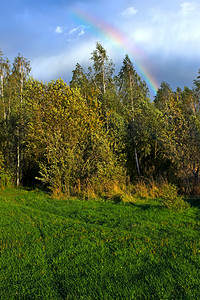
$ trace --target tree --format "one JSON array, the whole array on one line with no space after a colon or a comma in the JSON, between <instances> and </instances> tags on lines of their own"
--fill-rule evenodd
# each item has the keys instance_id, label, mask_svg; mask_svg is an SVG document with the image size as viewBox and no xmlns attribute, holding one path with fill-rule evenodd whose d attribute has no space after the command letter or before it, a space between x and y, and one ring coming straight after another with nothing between
<instances>
[{"instance_id":1,"label":"tree","mask_svg":"<svg viewBox=\"0 0 200 300\"><path fill-rule=\"evenodd\" d=\"M112 82L112 78L114 71L114 67L113 63L109 58L106 51L100 43L96 43L96 48L93 52L92 55L91 60L93 60L93 65L94 75L93 77L94 83L98 88L99 92L103 95L105 95L107 89Z\"/></svg>"},{"instance_id":2,"label":"tree","mask_svg":"<svg viewBox=\"0 0 200 300\"><path fill-rule=\"evenodd\" d=\"M96 190L98 185L101 185L102 189L109 186L110 183L123 178L123 174L122 169L118 166L116 158L111 150L107 133L104 130L104 125L99 115L98 108L98 101L94 99L97 104L91 108L81 94L79 90L70 88L61 80L53 81L48 84L43 86L32 80L28 82L29 86L29 90L26 100L29 118L28 131L26 138L28 142L29 156L36 155L37 151L41 154L37 157L39 163L41 180L45 182L54 193L73 193L77 186L87 189L90 187ZM37 93L34 93L35 89Z\"/></svg>"},{"instance_id":3,"label":"tree","mask_svg":"<svg viewBox=\"0 0 200 300\"><path fill-rule=\"evenodd\" d=\"M72 71L73 74L72 79L70 82L70 87L73 88L79 88L81 90L82 96L86 99L87 99L90 86L90 83L88 79L87 75L84 70L81 66L81 65L77 63L76 66L75 70Z\"/></svg>"},{"instance_id":4,"label":"tree","mask_svg":"<svg viewBox=\"0 0 200 300\"><path fill-rule=\"evenodd\" d=\"M185 182L185 191L191 191L193 185L198 177L200 159L199 154L200 140L198 124L197 109L197 103L195 97L195 93L191 90L185 87L183 92L180 88L174 93L169 86L170 85L162 84L155 100L155 105L159 108L161 113L160 118L160 131L158 135L158 139L162 149L163 155L169 159L176 168L176 173L173 169L174 174L183 182Z\"/></svg>"},{"instance_id":5,"label":"tree","mask_svg":"<svg viewBox=\"0 0 200 300\"><path fill-rule=\"evenodd\" d=\"M0 50L0 93L1 105L3 114L2 119L3 117L4 122L6 122L7 116L7 111L6 98L4 92L4 87L8 78L10 71L10 66L9 61L8 59L3 57L3 53L1 49Z\"/></svg>"},{"instance_id":6,"label":"tree","mask_svg":"<svg viewBox=\"0 0 200 300\"><path fill-rule=\"evenodd\" d=\"M14 60L12 71L12 75L14 79L15 83L15 89L16 101L19 96L19 105L17 100L17 113L19 121L16 132L17 146L17 159L16 166L17 164L16 171L16 185L19 186L20 184L20 179L22 175L22 172L21 163L23 159L23 148L24 130L23 130L25 123L23 111L23 91L24 85L29 74L31 70L30 66L30 62L20 54L18 54L18 55Z\"/></svg>"},{"instance_id":7,"label":"tree","mask_svg":"<svg viewBox=\"0 0 200 300\"><path fill-rule=\"evenodd\" d=\"M194 80L194 89L193 87L195 95L196 96L198 105L199 105L200 101L200 70L199 70L197 78ZM199 106L198 107L199 109Z\"/></svg>"},{"instance_id":8,"label":"tree","mask_svg":"<svg viewBox=\"0 0 200 300\"><path fill-rule=\"evenodd\" d=\"M4 127L4 140L3 151L5 160L5 164L10 168L12 172L15 177L16 185L19 186L22 175L23 150L24 146L25 115L25 113L23 102L23 89L28 75L30 71L30 62L19 54L14 60L12 69L10 73L8 63L3 63L3 78L5 78L5 72L6 74L6 80L4 80L3 91L3 99L5 109L4 110L4 118L6 121Z\"/></svg>"},{"instance_id":9,"label":"tree","mask_svg":"<svg viewBox=\"0 0 200 300\"><path fill-rule=\"evenodd\" d=\"M148 115L147 111L150 107L150 103L148 97L148 89L144 81L140 77L135 70L131 61L127 54L123 60L123 64L118 76L117 82L119 89L120 96L124 111L124 115L127 121L128 127L127 145L128 149L129 162L132 162L129 168L132 169L133 159L131 158L135 157L136 168L139 176L141 175L141 171L138 154L138 149L142 144L142 139L146 139L149 134L147 128L147 123L146 123ZM142 150L140 153L140 160L142 157Z\"/></svg>"},{"instance_id":10,"label":"tree","mask_svg":"<svg viewBox=\"0 0 200 300\"><path fill-rule=\"evenodd\" d=\"M17 57L14 60L12 71L12 73L15 79L15 89L18 90L18 94L20 98L20 104L22 104L23 100L23 94L22 96L24 84L31 70L30 63L30 62L19 53Z\"/></svg>"},{"instance_id":11,"label":"tree","mask_svg":"<svg viewBox=\"0 0 200 300\"><path fill-rule=\"evenodd\" d=\"M109 128L109 115L112 108L116 106L115 101L116 100L117 100L115 87L113 75L114 71L114 66L113 62L109 58L106 51L100 43L96 43L96 49L93 51L91 59L93 62L93 66L88 70L90 70L90 74L89 75L91 79L91 81L94 85L98 92L98 99L101 105L102 111L105 116L106 129L108 132Z\"/></svg>"},{"instance_id":12,"label":"tree","mask_svg":"<svg viewBox=\"0 0 200 300\"><path fill-rule=\"evenodd\" d=\"M169 84L165 82L162 82L160 88L158 90L154 100L155 107L160 110L163 111L166 109L170 98L173 97L173 92Z\"/></svg>"}]
</instances>

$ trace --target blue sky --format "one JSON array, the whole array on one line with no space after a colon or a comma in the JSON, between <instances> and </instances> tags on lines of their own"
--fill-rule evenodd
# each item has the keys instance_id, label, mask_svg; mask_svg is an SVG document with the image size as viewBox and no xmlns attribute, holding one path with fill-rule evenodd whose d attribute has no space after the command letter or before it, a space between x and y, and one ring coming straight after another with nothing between
<instances>
[{"instance_id":1,"label":"blue sky","mask_svg":"<svg viewBox=\"0 0 200 300\"><path fill-rule=\"evenodd\" d=\"M76 64L79 63L86 68L91 64L90 58L96 42L100 42L106 49L109 56L115 64L117 72L122 64L124 56L128 53L132 61L136 62L136 71L138 66L142 66L159 85L163 81L169 83L173 89L186 86L192 87L193 81L197 76L200 68L200 0L189 1L179 0L121 0L117 1L111 0L55 0L8 0L1 3L0 24L0 46L4 54L11 60L20 53L31 61L32 75L39 80L47 81L61 77L69 82ZM125 46L116 44L114 40L97 30L102 23L110 26L124 38L137 51L132 51ZM94 20L98 20L95 27L77 17L73 12L78 9L91 16Z\"/></svg>"}]
</instances>

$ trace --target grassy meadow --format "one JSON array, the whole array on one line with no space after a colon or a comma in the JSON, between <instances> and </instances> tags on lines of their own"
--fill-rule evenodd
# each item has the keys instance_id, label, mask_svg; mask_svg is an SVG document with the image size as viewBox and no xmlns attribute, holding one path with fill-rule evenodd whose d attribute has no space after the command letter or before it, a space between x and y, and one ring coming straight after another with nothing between
<instances>
[{"instance_id":1,"label":"grassy meadow","mask_svg":"<svg viewBox=\"0 0 200 300\"><path fill-rule=\"evenodd\" d=\"M90 300L101 299L105 300L120 299L200 299L200 200L193 199L191 208L184 211L170 210L162 206L158 200L145 200L139 199L133 203L115 203L110 201L84 200L73 199L63 200L57 200L52 198L46 193L39 191L30 191L23 189L6 189L0 191L0 299L79 299Z\"/></svg>"}]
</instances>

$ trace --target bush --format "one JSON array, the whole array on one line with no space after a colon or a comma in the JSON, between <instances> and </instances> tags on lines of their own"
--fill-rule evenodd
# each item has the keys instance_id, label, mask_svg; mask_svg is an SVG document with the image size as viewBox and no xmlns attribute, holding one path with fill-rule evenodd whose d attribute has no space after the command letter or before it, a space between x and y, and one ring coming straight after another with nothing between
<instances>
[{"instance_id":1,"label":"bush","mask_svg":"<svg viewBox=\"0 0 200 300\"><path fill-rule=\"evenodd\" d=\"M184 201L182 196L178 195L178 191L177 187L173 184L168 183L166 179L160 178L157 182L152 179L150 180L144 179L135 184L133 191L136 197L145 198L143 199L154 198L159 198L161 199L161 203L166 207L170 209L175 209L184 210L190 207L188 203Z\"/></svg>"},{"instance_id":2,"label":"bush","mask_svg":"<svg viewBox=\"0 0 200 300\"><path fill-rule=\"evenodd\" d=\"M195 196L200 196L200 182L197 182L193 189L192 195L193 194Z\"/></svg>"},{"instance_id":3,"label":"bush","mask_svg":"<svg viewBox=\"0 0 200 300\"><path fill-rule=\"evenodd\" d=\"M191 206L186 202L184 201L182 196L178 195L178 191L176 186L172 184L168 184L166 183L162 185L161 194L162 202L164 206L170 209L176 209L181 210L181 211L189 208Z\"/></svg>"},{"instance_id":4,"label":"bush","mask_svg":"<svg viewBox=\"0 0 200 300\"><path fill-rule=\"evenodd\" d=\"M135 199L130 195L124 192L120 192L122 193L115 194L110 197L110 200L114 202L115 203L131 203L135 202Z\"/></svg>"},{"instance_id":5,"label":"bush","mask_svg":"<svg viewBox=\"0 0 200 300\"><path fill-rule=\"evenodd\" d=\"M6 170L5 170L3 154L0 151L0 188L7 188L12 186L12 177L10 173Z\"/></svg>"},{"instance_id":6,"label":"bush","mask_svg":"<svg viewBox=\"0 0 200 300\"><path fill-rule=\"evenodd\" d=\"M145 199L152 198L157 198L159 195L159 190L158 185L153 179L149 180L145 179L143 179L134 185L133 191L136 197L143 198L147 198Z\"/></svg>"},{"instance_id":7,"label":"bush","mask_svg":"<svg viewBox=\"0 0 200 300\"><path fill-rule=\"evenodd\" d=\"M172 184L168 183L164 183L160 186L159 193L159 197L162 197L162 199L167 199L165 200L172 199L176 199L178 196L178 191L176 186Z\"/></svg>"}]
</instances>

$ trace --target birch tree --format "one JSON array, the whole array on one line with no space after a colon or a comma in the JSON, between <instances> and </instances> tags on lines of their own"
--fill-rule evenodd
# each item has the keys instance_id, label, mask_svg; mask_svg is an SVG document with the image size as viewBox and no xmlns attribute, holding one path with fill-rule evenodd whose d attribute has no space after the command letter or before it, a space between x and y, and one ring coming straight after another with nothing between
<instances>
[{"instance_id":1,"label":"birch tree","mask_svg":"<svg viewBox=\"0 0 200 300\"><path fill-rule=\"evenodd\" d=\"M19 186L20 184L20 180L22 176L22 171L23 151L24 129L25 121L24 117L23 100L23 90L28 76L31 70L30 63L30 61L29 61L20 54L18 54L18 55L14 60L12 70L11 79L12 85L11 89L13 89L12 100L12 112L15 117L16 121L16 129L15 133L16 143L16 185Z\"/></svg>"},{"instance_id":2,"label":"birch tree","mask_svg":"<svg viewBox=\"0 0 200 300\"><path fill-rule=\"evenodd\" d=\"M96 48L93 52L91 58L93 62L93 66L90 70L90 75L91 81L97 90L99 95L98 96L102 109L102 111L105 115L106 127L107 132L109 129L109 116L113 106L115 106L116 95L115 91L115 87L113 75L114 71L114 66L113 62L109 58L107 54L107 52L104 48L100 43L96 43Z\"/></svg>"},{"instance_id":3,"label":"birch tree","mask_svg":"<svg viewBox=\"0 0 200 300\"><path fill-rule=\"evenodd\" d=\"M128 156L133 163L133 156L134 158L138 176L142 175L141 174L140 159L142 156L142 152L138 153L138 149L140 146L143 137L145 139L145 132L147 128L147 115L147 111L149 106L148 91L146 84L140 77L135 70L131 61L127 54L123 60L123 64L118 76L118 84L120 96L124 109L124 115L127 120L128 124L128 141L127 145L129 149L127 149L129 153Z\"/></svg>"},{"instance_id":4,"label":"birch tree","mask_svg":"<svg viewBox=\"0 0 200 300\"><path fill-rule=\"evenodd\" d=\"M2 117L5 123L7 118L7 113L8 107L5 95L4 88L8 79L8 78L10 71L10 66L9 61L8 59L3 57L3 53L1 49L0 50L0 95L2 111L3 114Z\"/></svg>"}]
</instances>

